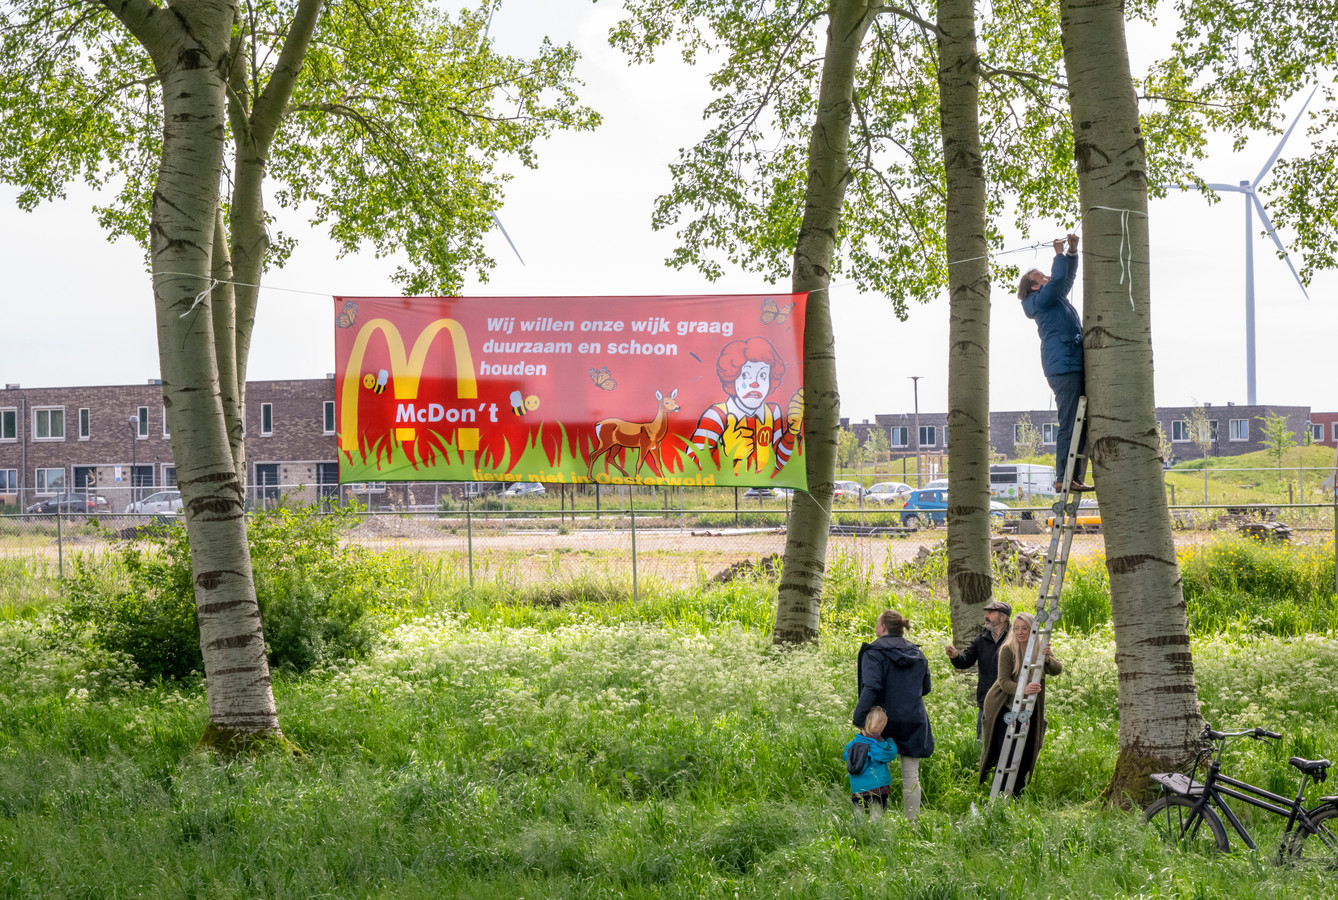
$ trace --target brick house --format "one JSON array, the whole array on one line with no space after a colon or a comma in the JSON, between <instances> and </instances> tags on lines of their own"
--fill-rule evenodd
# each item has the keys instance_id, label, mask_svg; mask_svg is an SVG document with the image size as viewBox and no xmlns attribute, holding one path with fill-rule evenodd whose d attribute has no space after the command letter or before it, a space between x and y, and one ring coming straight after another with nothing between
<instances>
[{"instance_id":1,"label":"brick house","mask_svg":"<svg viewBox=\"0 0 1338 900\"><path fill-rule=\"evenodd\" d=\"M25 388L11 384L0 390L0 503L24 505L64 491L89 489L108 499L114 511L124 510L128 502L176 484L176 469L162 401L161 381L153 380L143 385ZM335 435L334 379L318 379L250 382L248 388L245 430L248 488L252 498L276 497L280 489L306 500L337 491L338 469Z\"/></svg>"},{"instance_id":2,"label":"brick house","mask_svg":"<svg viewBox=\"0 0 1338 900\"><path fill-rule=\"evenodd\" d=\"M1321 421L1326 422L1326 445L1336 446L1334 428L1338 428L1338 414L1312 414L1309 407L1264 405L1238 406L1229 403L1225 406L1204 405L1213 438L1212 456L1235 456L1264 449L1262 421L1267 414L1283 415L1297 442L1302 443L1308 423L1318 428ZM1058 428L1057 413L1053 410L993 411L990 416L990 441L993 452L1005 459L1015 457L1019 428L1025 416L1041 434L1041 454L1053 453ZM848 418L841 418L842 427L853 429L863 444L874 427L887 430L894 456L916 453L915 415L911 413L877 414L872 422L851 423ZM1173 462L1201 458L1203 454L1194 442L1188 422L1194 407L1158 407L1156 416L1171 443ZM920 449L925 452L946 453L948 430L945 413L920 412Z\"/></svg>"}]
</instances>

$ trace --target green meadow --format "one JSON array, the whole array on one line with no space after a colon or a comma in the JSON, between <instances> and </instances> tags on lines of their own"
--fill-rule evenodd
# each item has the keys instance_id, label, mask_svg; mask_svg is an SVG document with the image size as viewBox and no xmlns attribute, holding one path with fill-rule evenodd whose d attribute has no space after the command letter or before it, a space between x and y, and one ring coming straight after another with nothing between
<instances>
[{"instance_id":1,"label":"green meadow","mask_svg":"<svg viewBox=\"0 0 1338 900\"><path fill-rule=\"evenodd\" d=\"M1053 642L1066 672L1049 683L1050 729L1032 788L1012 805L990 803L976 776L974 673L956 674L941 651L949 633L945 591L839 559L826 583L822 640L810 649L778 650L769 643L776 585L765 578L692 588L643 581L640 602L629 602L629 585L578 578L540 585L495 579L470 588L464 575L427 556L364 553L299 518L257 528L254 551L283 730L303 753L223 760L195 749L207 719L204 686L172 647L189 647L190 618L174 600L180 545L138 546L80 560L73 577L57 585L45 567L9 563L0 580L0 898L631 897L977 898L982 897L1333 898L1338 891L1335 872L1274 866L1275 820L1240 811L1264 850L1204 856L1165 845L1130 813L1097 802L1117 752L1116 675L1104 566L1098 558L1072 567L1064 621ZM1227 772L1287 795L1295 792L1290 755L1338 757L1338 616L1331 546L1278 548L1230 538L1182 558L1203 715L1218 729L1265 725L1287 736L1279 745L1236 744L1227 757ZM918 822L854 820L840 751L851 736L855 654L880 609L890 606L909 614L930 662L935 686L927 701L938 748L921 766L925 808ZM1000 588L1017 609L1035 604L1030 588Z\"/></svg>"}]
</instances>

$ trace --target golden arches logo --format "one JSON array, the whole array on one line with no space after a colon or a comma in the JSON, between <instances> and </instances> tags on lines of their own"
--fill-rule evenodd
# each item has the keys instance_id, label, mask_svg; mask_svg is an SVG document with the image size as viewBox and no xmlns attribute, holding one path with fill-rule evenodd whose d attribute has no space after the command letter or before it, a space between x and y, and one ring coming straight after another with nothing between
<instances>
[{"instance_id":1,"label":"golden arches logo","mask_svg":"<svg viewBox=\"0 0 1338 900\"><path fill-rule=\"evenodd\" d=\"M357 451L357 421L359 376L367 347L374 333L381 332L386 340L390 357L392 378L397 401L412 401L416 399L428 351L435 337L444 330L449 334L455 358L457 400L477 399L477 381L465 330L456 320L440 319L429 324L417 337L411 353L407 355L398 327L388 319L378 318L369 321L359 330L346 365L341 402L341 449L350 453ZM456 447L463 451L477 451L479 444L479 430L472 428L458 428L456 435ZM415 439L416 429L412 427L396 427L395 436L400 442L409 442Z\"/></svg>"}]
</instances>

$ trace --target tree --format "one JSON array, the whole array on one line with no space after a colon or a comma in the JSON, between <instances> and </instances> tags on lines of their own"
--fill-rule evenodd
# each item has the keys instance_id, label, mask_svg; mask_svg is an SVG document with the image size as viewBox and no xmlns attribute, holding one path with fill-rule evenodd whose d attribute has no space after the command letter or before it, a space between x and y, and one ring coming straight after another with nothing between
<instances>
[{"instance_id":1,"label":"tree","mask_svg":"<svg viewBox=\"0 0 1338 900\"><path fill-rule=\"evenodd\" d=\"M947 573L954 644L962 647L974 636L983 605L992 598L993 562L990 539L989 356L990 282L987 229L987 191L981 147L978 102L980 76L976 43L974 0L938 0L937 36L940 125L945 175L945 241L947 258L957 263L947 269L949 297L948 409L947 422L953 437L948 449L948 467L952 474L951 504L947 511Z\"/></svg>"},{"instance_id":2,"label":"tree","mask_svg":"<svg viewBox=\"0 0 1338 900\"><path fill-rule=\"evenodd\" d=\"M1255 417L1261 424L1262 442L1273 460L1278 471L1276 476L1280 481L1284 455L1287 451L1296 446L1295 433L1288 429L1286 417L1275 413L1270 410L1262 417Z\"/></svg>"},{"instance_id":3,"label":"tree","mask_svg":"<svg viewBox=\"0 0 1338 900\"><path fill-rule=\"evenodd\" d=\"M496 204L498 179L483 170L498 153L513 153L529 163L533 140L553 124L581 124L564 86L570 75L571 51L557 51L531 65L518 63L519 129L491 109L509 69L480 40L485 11L461 17L468 53L451 54L448 22L423 3L253 4L242 11L232 0L181 0L163 8L148 0L111 0L75 7L48 0L17 0L0 11L4 53L0 61L1 178L21 186L20 204L27 208L60 194L66 181L79 176L99 187L114 175L122 186L117 199L98 211L111 233L129 233L147 243L154 280L164 398L190 540L210 709L207 742L229 747L280 734L247 551L241 442L246 363L258 281L267 262L281 261L292 242L267 240L262 192L268 166L284 175L280 205L312 202L346 250L368 235L379 250L402 246L420 270L401 274L411 286L429 270L440 284L455 284L464 267L483 265L478 240ZM555 85L561 114L537 126L533 90ZM223 173L232 184L230 242L218 185ZM463 82L454 97L441 93L453 76ZM311 46L317 47L315 65L305 63ZM455 117L467 127L444 128ZM224 157L229 135L235 152Z\"/></svg>"},{"instance_id":4,"label":"tree","mask_svg":"<svg viewBox=\"0 0 1338 900\"><path fill-rule=\"evenodd\" d=\"M910 300L928 300L949 283L945 243L945 168L938 90L938 26L906 7L869 5L866 44L844 48L854 55L847 67L850 116L830 117L823 100L836 21L853 22L847 3L810 0L780 6L726 0L627 0L625 20L614 30L613 42L642 63L672 38L690 63L709 56L720 61L711 81L718 94L706 108L707 134L672 164L673 186L657 202L652 223L658 228L676 227L680 244L668 261L717 277L726 263L779 278L809 266L806 228L816 225L812 176L819 171L813 153L837 152L847 165L838 195L846 206L829 211L831 249L821 283L844 272L863 288L885 294L903 319ZM987 50L974 58L980 81L980 144L984 168L998 175L986 183L986 221L969 228L984 233L989 247L1002 246L995 219L1010 209L1024 234L1034 218L1073 208L1074 172L1060 162L1072 157L1068 123L1048 93L1060 88L1047 70L1060 54L1052 36L1053 11L1028 6L991 8L990 24L979 30ZM815 639L828 525L824 501L832 476L825 462L835 443L835 380L829 380L828 299L824 292L810 299L815 342L806 349L806 384L821 384L820 393L808 396L806 427L811 505L790 523L776 632L778 640ZM982 368L957 382L949 406L971 414ZM1171 180L1192 154L1193 142L1181 140L1167 156ZM987 461L987 443L965 437L973 426L964 419L952 430ZM828 54L817 53L816 31L826 25ZM968 309L959 318L977 334L981 319ZM837 151L814 142L820 132L840 142ZM974 563L960 570L977 583L980 570ZM953 77L972 78L968 66Z\"/></svg>"},{"instance_id":5,"label":"tree","mask_svg":"<svg viewBox=\"0 0 1338 900\"><path fill-rule=\"evenodd\" d=\"M1195 404L1191 410L1186 423L1191 439L1199 451L1203 459L1208 459L1213 448L1213 431L1212 424L1208 419L1205 407L1201 404Z\"/></svg>"},{"instance_id":6,"label":"tree","mask_svg":"<svg viewBox=\"0 0 1338 900\"><path fill-rule=\"evenodd\" d=\"M872 461L877 462L890 452L890 443L888 431L876 425L870 429L863 447Z\"/></svg>"},{"instance_id":7,"label":"tree","mask_svg":"<svg viewBox=\"0 0 1338 900\"><path fill-rule=\"evenodd\" d=\"M1180 579L1161 469L1153 395L1147 204L1147 163L1125 39L1123 0L1061 0L1062 41L1069 83L1084 240L1084 340L1090 416L1089 451L1098 484L1120 486L1101 495L1118 669L1119 754L1106 794L1112 801L1141 800L1150 794L1150 773L1172 767L1192 755L1201 724Z\"/></svg>"},{"instance_id":8,"label":"tree","mask_svg":"<svg viewBox=\"0 0 1338 900\"><path fill-rule=\"evenodd\" d=\"M1016 424L1014 447L1015 451L1015 457L1019 459L1036 457L1039 453L1042 442L1042 434L1033 424L1028 414L1024 414ZM1057 477L1063 474L1058 472Z\"/></svg>"},{"instance_id":9,"label":"tree","mask_svg":"<svg viewBox=\"0 0 1338 900\"><path fill-rule=\"evenodd\" d=\"M1173 457L1173 447L1170 438L1166 432L1164 427L1160 421L1156 421L1155 426L1156 430L1157 448L1157 454L1159 460L1163 466L1169 464Z\"/></svg>"},{"instance_id":10,"label":"tree","mask_svg":"<svg viewBox=\"0 0 1338 900\"><path fill-rule=\"evenodd\" d=\"M1199 103L1210 126L1232 132L1238 150L1253 130L1281 131L1282 107L1313 86L1330 84L1338 40L1333 27L1334 3L1309 0L1282 0L1266 4L1241 3L1237 0L1176 0L1174 7L1182 23L1173 52L1162 68L1175 74L1187 94ZM1275 227L1295 234L1288 242L1301 251L1300 277L1308 281L1316 270L1338 267L1338 180L1333 177L1333 161L1338 155L1338 99L1330 87L1320 91L1310 109L1311 153L1298 154L1302 145L1294 139L1288 146L1288 155L1279 160L1264 188Z\"/></svg>"},{"instance_id":11,"label":"tree","mask_svg":"<svg viewBox=\"0 0 1338 900\"><path fill-rule=\"evenodd\" d=\"M836 466L841 469L847 470L859 464L861 453L861 446L853 430L839 427L837 434Z\"/></svg>"}]
</instances>

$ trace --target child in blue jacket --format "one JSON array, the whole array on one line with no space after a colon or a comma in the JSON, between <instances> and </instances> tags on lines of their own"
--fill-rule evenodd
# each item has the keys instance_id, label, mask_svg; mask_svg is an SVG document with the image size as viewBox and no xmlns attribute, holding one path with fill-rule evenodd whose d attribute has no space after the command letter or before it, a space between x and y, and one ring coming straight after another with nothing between
<instances>
[{"instance_id":1,"label":"child in blue jacket","mask_svg":"<svg viewBox=\"0 0 1338 900\"><path fill-rule=\"evenodd\" d=\"M882 740L882 732L887 722L887 716L882 707L873 706L866 715L862 732L847 744L843 753L849 773L851 766L852 752L866 754L864 765L860 770L849 774L851 800L857 815L861 809L867 810L873 819L880 818L886 808L890 787L890 772L887 764L897 758L897 748L894 740Z\"/></svg>"}]
</instances>

